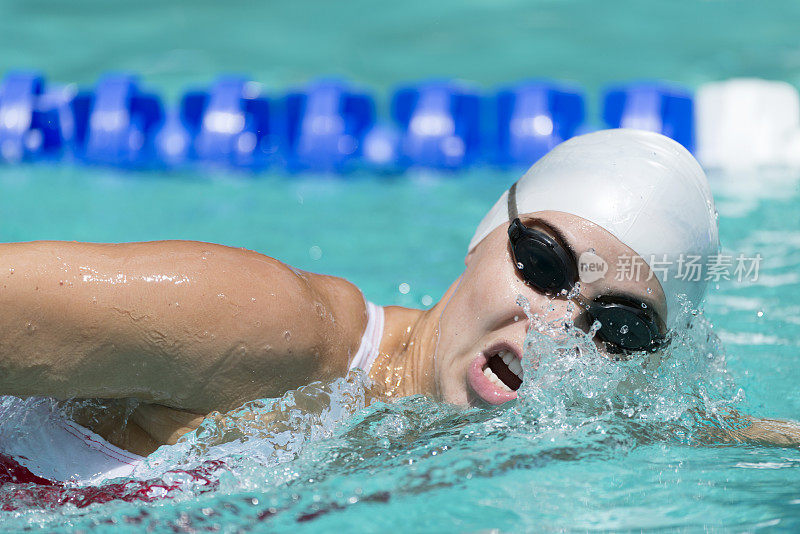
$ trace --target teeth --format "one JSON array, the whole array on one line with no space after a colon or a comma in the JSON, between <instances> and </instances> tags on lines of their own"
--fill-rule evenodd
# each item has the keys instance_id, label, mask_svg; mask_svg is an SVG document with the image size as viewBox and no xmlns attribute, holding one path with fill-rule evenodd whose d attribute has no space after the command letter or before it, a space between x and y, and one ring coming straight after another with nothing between
<instances>
[{"instance_id":1,"label":"teeth","mask_svg":"<svg viewBox=\"0 0 800 534\"><path fill-rule=\"evenodd\" d=\"M484 374L493 384L502 389L509 392L513 391L507 386L493 373L489 367L486 367L483 372Z\"/></svg>"},{"instance_id":2,"label":"teeth","mask_svg":"<svg viewBox=\"0 0 800 534\"><path fill-rule=\"evenodd\" d=\"M523 378L523 371L522 367L521 362L512 352L508 351L502 351L498 354L503 361L516 376L522 380Z\"/></svg>"}]
</instances>

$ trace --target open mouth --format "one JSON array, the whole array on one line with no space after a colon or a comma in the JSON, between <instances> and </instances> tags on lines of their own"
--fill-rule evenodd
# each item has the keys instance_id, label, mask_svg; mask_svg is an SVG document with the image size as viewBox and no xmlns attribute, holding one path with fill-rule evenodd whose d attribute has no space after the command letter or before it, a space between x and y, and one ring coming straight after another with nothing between
<instances>
[{"instance_id":1,"label":"open mouth","mask_svg":"<svg viewBox=\"0 0 800 534\"><path fill-rule=\"evenodd\" d=\"M523 372L520 358L512 347L506 344L501 344L479 354L472 363L468 375L468 382L472 389L481 399L490 404L501 404L518 397L516 391L522 386Z\"/></svg>"},{"instance_id":2,"label":"open mouth","mask_svg":"<svg viewBox=\"0 0 800 534\"><path fill-rule=\"evenodd\" d=\"M504 350L492 356L491 356L483 367L483 373L493 384L509 391L514 391L518 390L522 383L523 371L521 361L510 351Z\"/></svg>"}]
</instances>

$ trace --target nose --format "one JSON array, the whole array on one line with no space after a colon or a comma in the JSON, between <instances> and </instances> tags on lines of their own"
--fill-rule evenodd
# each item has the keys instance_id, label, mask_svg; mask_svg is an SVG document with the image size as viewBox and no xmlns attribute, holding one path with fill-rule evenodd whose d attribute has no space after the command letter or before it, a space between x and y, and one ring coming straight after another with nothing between
<instances>
[{"instance_id":1,"label":"nose","mask_svg":"<svg viewBox=\"0 0 800 534\"><path fill-rule=\"evenodd\" d=\"M550 322L562 320L565 323L577 324L584 311L574 300L568 299L563 295L547 295L535 290L531 288L526 296L530 304L530 312L537 315L545 321Z\"/></svg>"}]
</instances>

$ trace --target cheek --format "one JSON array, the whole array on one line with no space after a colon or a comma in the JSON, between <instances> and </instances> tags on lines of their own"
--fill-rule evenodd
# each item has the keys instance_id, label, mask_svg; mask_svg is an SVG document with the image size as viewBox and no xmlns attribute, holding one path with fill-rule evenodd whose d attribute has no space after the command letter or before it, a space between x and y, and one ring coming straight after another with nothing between
<instances>
[{"instance_id":1,"label":"cheek","mask_svg":"<svg viewBox=\"0 0 800 534\"><path fill-rule=\"evenodd\" d=\"M469 304L476 312L479 317L483 329L492 329L496 327L498 322L503 320L508 314L511 309L519 309L517 302L518 296L523 295L529 302L536 298L531 288L525 284L517 274L515 269L509 265L503 265L493 272L489 272L481 279L486 281L469 293Z\"/></svg>"},{"instance_id":2,"label":"cheek","mask_svg":"<svg viewBox=\"0 0 800 534\"><path fill-rule=\"evenodd\" d=\"M493 273L488 270L477 271L464 278L448 304L440 319L440 345L438 350L442 355L447 354L453 359L466 356L477 350L476 346L486 334L494 330L511 313L516 312L525 315L516 303L517 296L521 294L530 300L532 296L529 288L517 278L514 270L497 267Z\"/></svg>"}]
</instances>

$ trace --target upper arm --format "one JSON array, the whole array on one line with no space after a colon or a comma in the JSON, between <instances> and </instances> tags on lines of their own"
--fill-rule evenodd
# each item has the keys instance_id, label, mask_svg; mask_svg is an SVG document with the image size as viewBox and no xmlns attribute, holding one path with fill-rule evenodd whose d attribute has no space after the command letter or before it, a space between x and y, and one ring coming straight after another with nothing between
<instances>
[{"instance_id":1,"label":"upper arm","mask_svg":"<svg viewBox=\"0 0 800 534\"><path fill-rule=\"evenodd\" d=\"M340 360L330 355L353 343L352 334L359 320L338 312L339 298L348 284L343 280L300 272L272 258L248 250L191 241L164 241L143 243L105 244L42 242L2 245L0 264L0 308L0 391L4 394L95 397L133 397L199 412L229 409L258 396L274 396L342 366Z\"/></svg>"},{"instance_id":2,"label":"upper arm","mask_svg":"<svg viewBox=\"0 0 800 534\"><path fill-rule=\"evenodd\" d=\"M250 251L241 250L242 255L231 266L243 279L229 285L231 293L225 297L236 308L231 321L224 321L220 329L238 334L229 337L229 345L240 338L242 345L237 345L238 356L226 366L225 374L230 374L240 389L249 392L239 396L233 406L257 397L276 396L314 380L331 379L346 372L349 353L354 353L366 320L362 293L353 285L340 278L301 271L272 258Z\"/></svg>"}]
</instances>

